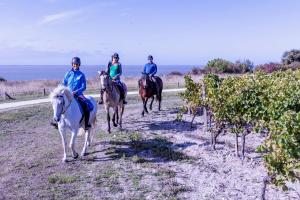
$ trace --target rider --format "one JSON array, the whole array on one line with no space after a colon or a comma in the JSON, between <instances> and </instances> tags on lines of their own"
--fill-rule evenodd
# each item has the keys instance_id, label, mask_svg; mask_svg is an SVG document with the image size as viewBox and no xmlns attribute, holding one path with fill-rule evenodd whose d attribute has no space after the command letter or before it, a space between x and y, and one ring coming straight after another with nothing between
<instances>
[{"instance_id":1,"label":"rider","mask_svg":"<svg viewBox=\"0 0 300 200\"><path fill-rule=\"evenodd\" d=\"M150 55L148 57L149 62L146 64L145 64L144 68L143 73L149 75L150 79L155 83L157 95L159 95L159 86L156 80L155 75L157 72L157 66L153 61L153 57L154 56Z\"/></svg>"},{"instance_id":2,"label":"rider","mask_svg":"<svg viewBox=\"0 0 300 200\"><path fill-rule=\"evenodd\" d=\"M90 111L87 103L87 99L84 97L83 93L86 89L86 79L84 73L81 72L79 68L81 64L80 58L75 56L72 60L72 68L70 71L66 73L64 77L63 84L68 87L83 109L84 110L85 124L85 130L88 130L91 126L89 122Z\"/></svg>"},{"instance_id":3,"label":"rider","mask_svg":"<svg viewBox=\"0 0 300 200\"><path fill-rule=\"evenodd\" d=\"M116 53L115 52L112 56L112 60L108 63L106 71L109 75L112 80L116 83L120 91L120 99L124 101L123 102L124 104L128 104L127 103L125 99L125 90L122 83L120 79L120 77L122 74L122 66L120 62L119 61L119 55ZM103 104L103 90L101 90L100 93L100 99L99 104Z\"/></svg>"}]
</instances>

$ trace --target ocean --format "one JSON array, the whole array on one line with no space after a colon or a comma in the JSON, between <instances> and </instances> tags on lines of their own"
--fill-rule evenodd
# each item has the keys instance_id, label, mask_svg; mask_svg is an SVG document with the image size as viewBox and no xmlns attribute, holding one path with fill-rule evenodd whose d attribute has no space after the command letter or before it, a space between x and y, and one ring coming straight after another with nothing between
<instances>
[{"instance_id":1,"label":"ocean","mask_svg":"<svg viewBox=\"0 0 300 200\"><path fill-rule=\"evenodd\" d=\"M71 66L63 65L7 65L9 66L0 65L0 76L8 80L14 80L12 81L21 80L58 80L62 79L67 71L71 69ZM195 65L159 65L157 74L160 75L167 74L171 72L176 71L183 73L189 72ZM143 69L143 66L133 65L123 65L123 76L129 77L138 76L140 75ZM100 66L90 65L85 66L81 66L80 69L85 74L87 78L92 78L97 76L97 72L105 69L104 65Z\"/></svg>"}]
</instances>

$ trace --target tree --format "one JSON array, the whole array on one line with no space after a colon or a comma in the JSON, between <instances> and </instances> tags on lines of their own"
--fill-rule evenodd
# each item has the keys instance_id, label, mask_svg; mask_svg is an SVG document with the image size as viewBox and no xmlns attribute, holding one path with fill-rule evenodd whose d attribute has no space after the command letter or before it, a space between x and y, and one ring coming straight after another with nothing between
<instances>
[{"instance_id":1,"label":"tree","mask_svg":"<svg viewBox=\"0 0 300 200\"><path fill-rule=\"evenodd\" d=\"M294 50L284 52L282 58L282 63L286 65L288 65L294 62L300 62L300 50L292 49Z\"/></svg>"}]
</instances>

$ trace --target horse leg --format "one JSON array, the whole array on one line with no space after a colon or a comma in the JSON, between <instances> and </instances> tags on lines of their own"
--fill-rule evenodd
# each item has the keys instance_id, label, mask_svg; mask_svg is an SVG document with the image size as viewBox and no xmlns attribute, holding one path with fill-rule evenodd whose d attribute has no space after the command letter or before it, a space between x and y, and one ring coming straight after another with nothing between
<instances>
[{"instance_id":1,"label":"horse leg","mask_svg":"<svg viewBox=\"0 0 300 200\"><path fill-rule=\"evenodd\" d=\"M116 117L116 123L120 122L119 121L119 110L117 106Z\"/></svg>"},{"instance_id":2,"label":"horse leg","mask_svg":"<svg viewBox=\"0 0 300 200\"><path fill-rule=\"evenodd\" d=\"M107 115L107 119L108 127L107 129L108 133L111 133L110 120L109 108L107 108L106 111Z\"/></svg>"},{"instance_id":3,"label":"horse leg","mask_svg":"<svg viewBox=\"0 0 300 200\"><path fill-rule=\"evenodd\" d=\"M143 117L145 112L144 106L145 108L145 100L146 99L142 98L143 104L143 110L141 114Z\"/></svg>"},{"instance_id":4,"label":"horse leg","mask_svg":"<svg viewBox=\"0 0 300 200\"><path fill-rule=\"evenodd\" d=\"M161 97L162 91L160 91L160 94L158 98L158 104L159 102L158 107L159 112L161 110L161 106L162 96Z\"/></svg>"},{"instance_id":5,"label":"horse leg","mask_svg":"<svg viewBox=\"0 0 300 200\"><path fill-rule=\"evenodd\" d=\"M154 96L152 96L152 99L150 103L149 109L152 110L152 105L154 101Z\"/></svg>"},{"instance_id":6,"label":"horse leg","mask_svg":"<svg viewBox=\"0 0 300 200\"><path fill-rule=\"evenodd\" d=\"M87 146L89 145L90 135L90 130L86 130L88 131L85 131L85 141L83 149L81 153L81 157L84 157L86 154Z\"/></svg>"},{"instance_id":7,"label":"horse leg","mask_svg":"<svg viewBox=\"0 0 300 200\"><path fill-rule=\"evenodd\" d=\"M78 157L78 153L76 153L75 148L75 142L78 130L72 130L72 134L70 143L70 147L72 151L72 157L75 159L79 158Z\"/></svg>"},{"instance_id":8,"label":"horse leg","mask_svg":"<svg viewBox=\"0 0 300 200\"><path fill-rule=\"evenodd\" d=\"M147 109L147 103L149 98L146 98L145 101L144 105L144 109L146 113L149 113Z\"/></svg>"},{"instance_id":9,"label":"horse leg","mask_svg":"<svg viewBox=\"0 0 300 200\"><path fill-rule=\"evenodd\" d=\"M91 137L89 133L88 138L87 145L90 146L91 146Z\"/></svg>"},{"instance_id":10,"label":"horse leg","mask_svg":"<svg viewBox=\"0 0 300 200\"><path fill-rule=\"evenodd\" d=\"M122 118L124 111L124 105L122 105L119 110L120 110L119 124L120 130L121 132L122 130Z\"/></svg>"},{"instance_id":11,"label":"horse leg","mask_svg":"<svg viewBox=\"0 0 300 200\"><path fill-rule=\"evenodd\" d=\"M116 127L118 126L117 122L118 124L118 110L117 106L114 110L113 119L112 118L113 124L113 126Z\"/></svg>"},{"instance_id":12,"label":"horse leg","mask_svg":"<svg viewBox=\"0 0 300 200\"><path fill-rule=\"evenodd\" d=\"M67 162L66 148L67 144L66 139L66 134L65 130L59 128L60 136L61 134L62 141L64 152L62 162Z\"/></svg>"}]
</instances>

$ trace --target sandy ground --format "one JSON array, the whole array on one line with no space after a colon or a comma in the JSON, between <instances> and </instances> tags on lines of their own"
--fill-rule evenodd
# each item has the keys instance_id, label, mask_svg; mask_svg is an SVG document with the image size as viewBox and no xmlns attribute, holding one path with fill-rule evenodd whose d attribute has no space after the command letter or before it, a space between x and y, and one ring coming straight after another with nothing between
<instances>
[{"instance_id":1,"label":"sandy ground","mask_svg":"<svg viewBox=\"0 0 300 200\"><path fill-rule=\"evenodd\" d=\"M183 104L176 95L169 95L164 97L162 111L158 112L155 103L154 110L144 117L140 117L141 109L141 102L135 98L129 99L129 103L125 109L123 131L119 132L117 128L113 128L113 134L106 134L106 122L103 107L99 109L97 126L93 136L92 146L88 149L89 154L83 159L74 160L68 151L68 164L61 163L62 155L62 145L58 131L47 125L52 116L50 105L43 105L7 112L0 113L0 167L0 199L248 199L260 199L262 182L266 172L259 154L255 153L255 148L265 139L261 135L251 135L247 137L246 159L242 161L234 155L234 136L229 134L220 136L218 142L216 151L211 150L209 134L202 131L202 117L197 117L195 128L190 129L189 124L190 116L184 114L183 121L179 122L175 121L179 106ZM290 191L285 192L278 188L271 186L267 187L266 199L300 199L300 184L289 184ZM77 151L80 152L83 142L83 137L77 139Z\"/></svg>"}]
</instances>

